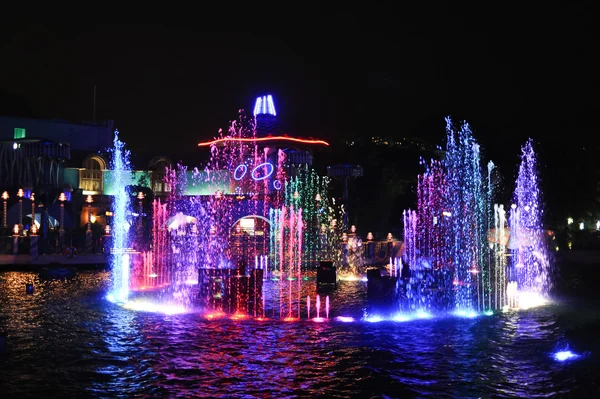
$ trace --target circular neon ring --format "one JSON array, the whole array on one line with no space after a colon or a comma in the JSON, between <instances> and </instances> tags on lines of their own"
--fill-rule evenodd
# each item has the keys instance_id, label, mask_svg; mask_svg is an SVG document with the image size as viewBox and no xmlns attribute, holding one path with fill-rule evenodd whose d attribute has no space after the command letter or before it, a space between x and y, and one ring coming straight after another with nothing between
<instances>
[{"instance_id":1,"label":"circular neon ring","mask_svg":"<svg viewBox=\"0 0 600 399\"><path fill-rule=\"evenodd\" d=\"M252 171L251 175L252 177L255 181L262 180L267 178L273 173L274 169L273 165L269 162L265 162L256 166ZM264 166L267 166L268 171L264 176L256 177L256 172L260 170L258 169Z\"/></svg>"},{"instance_id":2,"label":"circular neon ring","mask_svg":"<svg viewBox=\"0 0 600 399\"><path fill-rule=\"evenodd\" d=\"M244 177L246 173L248 168L247 167L245 164L239 164L234 171L233 176L235 180L240 180ZM240 173L242 174L238 176L239 171L241 167L243 170L244 171Z\"/></svg>"},{"instance_id":3,"label":"circular neon ring","mask_svg":"<svg viewBox=\"0 0 600 399\"><path fill-rule=\"evenodd\" d=\"M282 184L279 180L275 180L273 183L273 187L277 190L280 190L282 188Z\"/></svg>"}]
</instances>

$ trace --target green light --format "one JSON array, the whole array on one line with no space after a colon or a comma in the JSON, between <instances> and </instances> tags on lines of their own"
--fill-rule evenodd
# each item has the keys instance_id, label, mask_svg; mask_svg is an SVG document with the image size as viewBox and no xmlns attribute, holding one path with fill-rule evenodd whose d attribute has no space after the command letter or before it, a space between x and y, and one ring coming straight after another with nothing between
<instances>
[{"instance_id":1,"label":"green light","mask_svg":"<svg viewBox=\"0 0 600 399\"><path fill-rule=\"evenodd\" d=\"M488 316L492 316L494 314L492 310L488 310L484 312L484 315Z\"/></svg>"},{"instance_id":2,"label":"green light","mask_svg":"<svg viewBox=\"0 0 600 399\"><path fill-rule=\"evenodd\" d=\"M14 139L21 139L26 138L26 129L24 128L14 128Z\"/></svg>"}]
</instances>

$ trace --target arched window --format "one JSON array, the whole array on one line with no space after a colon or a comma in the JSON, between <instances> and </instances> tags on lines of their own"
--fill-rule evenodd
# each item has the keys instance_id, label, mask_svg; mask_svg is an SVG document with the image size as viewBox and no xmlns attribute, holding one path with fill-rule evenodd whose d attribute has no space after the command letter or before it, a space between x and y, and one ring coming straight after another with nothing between
<instances>
[{"instance_id":1,"label":"arched window","mask_svg":"<svg viewBox=\"0 0 600 399\"><path fill-rule=\"evenodd\" d=\"M105 168L105 163L100 157L90 157L84 161L84 169L82 170L81 177L80 187L84 192L84 194L102 194L103 190L103 172Z\"/></svg>"},{"instance_id":2,"label":"arched window","mask_svg":"<svg viewBox=\"0 0 600 399\"><path fill-rule=\"evenodd\" d=\"M163 156L158 156L149 161L149 167L151 171L151 187L155 194L159 195L167 193L171 191L170 185L165 182L166 168L171 166L172 162L167 158Z\"/></svg>"}]
</instances>

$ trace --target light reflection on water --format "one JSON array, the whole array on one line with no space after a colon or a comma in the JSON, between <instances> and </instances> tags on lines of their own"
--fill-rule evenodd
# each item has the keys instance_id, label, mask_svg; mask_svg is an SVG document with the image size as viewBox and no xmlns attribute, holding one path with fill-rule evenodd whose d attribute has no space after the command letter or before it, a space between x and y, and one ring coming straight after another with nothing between
<instances>
[{"instance_id":1,"label":"light reflection on water","mask_svg":"<svg viewBox=\"0 0 600 399\"><path fill-rule=\"evenodd\" d=\"M337 290L331 291L332 314L327 322L316 323L303 319L299 321L207 319L199 314L166 315L131 311L109 303L104 299L108 286L108 274L103 272L81 272L74 280L39 282L34 273L0 272L0 329L8 332L7 353L0 355L0 392L19 397L64 397L87 396L110 397L168 397L181 396L212 397L369 397L497 397L592 396L597 394L596 355L600 345L595 338L600 326L598 313L579 304L567 303L488 317L417 320L409 322L338 322L332 318L342 314L360 318L365 304L365 282L342 281ZM558 346L567 344L578 353L590 352L573 363L558 363L552 357ZM302 296L315 294L313 281L303 288ZM26 282L36 282L34 295L26 295Z\"/></svg>"}]
</instances>

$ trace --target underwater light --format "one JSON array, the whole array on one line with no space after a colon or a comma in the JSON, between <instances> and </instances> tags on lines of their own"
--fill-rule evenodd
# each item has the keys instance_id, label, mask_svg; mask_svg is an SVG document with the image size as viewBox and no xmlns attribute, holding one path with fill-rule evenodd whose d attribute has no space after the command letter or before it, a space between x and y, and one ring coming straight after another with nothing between
<instances>
[{"instance_id":1,"label":"underwater light","mask_svg":"<svg viewBox=\"0 0 600 399\"><path fill-rule=\"evenodd\" d=\"M478 314L475 311L471 310L459 310L453 313L453 314L458 317L462 317L471 318L477 317Z\"/></svg>"},{"instance_id":2,"label":"underwater light","mask_svg":"<svg viewBox=\"0 0 600 399\"><path fill-rule=\"evenodd\" d=\"M574 353L569 350L555 352L553 356L555 360L563 362L564 361L568 360L572 360L578 358L580 355Z\"/></svg>"},{"instance_id":3,"label":"underwater light","mask_svg":"<svg viewBox=\"0 0 600 399\"><path fill-rule=\"evenodd\" d=\"M417 311L416 316L417 318L424 319L430 318L432 317L431 314L428 313L424 311L420 310L421 311Z\"/></svg>"},{"instance_id":4,"label":"underwater light","mask_svg":"<svg viewBox=\"0 0 600 399\"><path fill-rule=\"evenodd\" d=\"M404 322L409 321L412 319L408 316L403 314L398 314L393 316L392 320L398 322Z\"/></svg>"}]
</instances>

